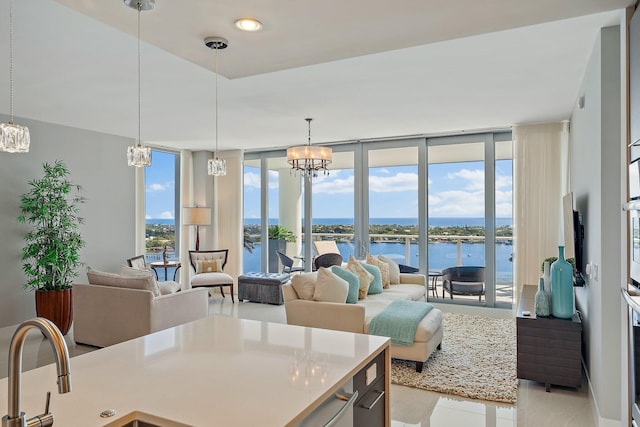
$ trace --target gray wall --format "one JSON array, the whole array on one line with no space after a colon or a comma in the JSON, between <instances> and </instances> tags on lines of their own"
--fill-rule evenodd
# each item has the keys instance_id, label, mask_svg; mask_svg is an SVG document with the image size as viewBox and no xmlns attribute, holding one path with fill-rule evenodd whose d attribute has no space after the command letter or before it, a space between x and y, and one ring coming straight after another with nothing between
<instances>
[{"instance_id":1,"label":"gray wall","mask_svg":"<svg viewBox=\"0 0 640 427\"><path fill-rule=\"evenodd\" d=\"M94 269L116 272L128 257L135 255L134 222L134 170L126 163L126 146L133 144L131 139L24 119L16 118L16 123L29 126L31 142L30 152L23 154L0 153L0 234L2 241L0 250L0 327L14 325L35 315L34 296L31 292L23 289L25 279L21 266L21 251L27 226L19 224L16 219L19 214L19 196L29 190L27 181L42 176L42 163L63 160L70 169L73 182L82 185L87 202L81 207L81 215L86 219L80 230L87 245L81 253L81 260ZM81 270L77 281L86 282L85 270ZM9 119L0 114L3 123Z\"/></svg>"},{"instance_id":2,"label":"gray wall","mask_svg":"<svg viewBox=\"0 0 640 427\"><path fill-rule=\"evenodd\" d=\"M619 290L623 280L621 272L621 258L626 242L622 241L621 235L624 218L622 211L621 181L624 173L622 158L625 148L621 133L620 27L609 27L601 30L592 52L580 91L585 97L584 108L574 107L571 120L570 148L571 152L571 189L574 194L575 206L582 215L585 229L584 257L586 261L598 265L598 277L587 277L585 288L576 288L577 309L582 312L584 320L585 359L598 413L601 419L620 420L621 378L621 318L623 308Z\"/></svg>"}]
</instances>

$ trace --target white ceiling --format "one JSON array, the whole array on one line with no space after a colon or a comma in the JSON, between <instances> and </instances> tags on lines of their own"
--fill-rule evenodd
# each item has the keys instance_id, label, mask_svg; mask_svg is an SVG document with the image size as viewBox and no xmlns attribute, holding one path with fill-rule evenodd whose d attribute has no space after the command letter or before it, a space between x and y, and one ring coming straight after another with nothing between
<instances>
[{"instance_id":1,"label":"white ceiling","mask_svg":"<svg viewBox=\"0 0 640 427\"><path fill-rule=\"evenodd\" d=\"M619 10L634 0L501 0L444 2L433 0L408 0L393 2L378 0L323 1L259 0L158 0L154 11L142 12L142 66L142 140L172 148L213 149L214 126L214 90L213 53L201 42L205 36L224 36L231 46L220 53L220 77L219 102L219 149L282 147L306 142L306 117L313 117L312 142L326 142L467 131L488 128L505 128L516 123L563 120L569 117L599 27L619 24ZM15 115L34 119L130 137L137 136L136 12L117 0L15 0ZM254 16L264 23L263 32L243 33L233 27L233 21L240 16ZM0 39L0 64L8 64L8 38ZM0 88L0 113L8 113L8 87ZM8 0L0 3L0 19L8 18Z\"/></svg>"}]
</instances>

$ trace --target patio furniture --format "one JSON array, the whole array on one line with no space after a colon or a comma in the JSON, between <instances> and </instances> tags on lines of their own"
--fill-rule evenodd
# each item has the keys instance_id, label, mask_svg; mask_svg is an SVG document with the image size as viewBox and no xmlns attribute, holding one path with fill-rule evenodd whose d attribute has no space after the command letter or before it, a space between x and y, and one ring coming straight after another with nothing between
<instances>
[{"instance_id":1,"label":"patio furniture","mask_svg":"<svg viewBox=\"0 0 640 427\"><path fill-rule=\"evenodd\" d=\"M328 253L335 253L339 254L340 252L335 241L333 240L318 240L313 242L314 248L316 252L316 256Z\"/></svg>"},{"instance_id":2,"label":"patio furniture","mask_svg":"<svg viewBox=\"0 0 640 427\"><path fill-rule=\"evenodd\" d=\"M324 268L330 267L334 265L340 266L342 264L343 260L342 256L338 253L326 253L316 257L314 260L314 267L317 271L320 267L326 267Z\"/></svg>"},{"instance_id":3,"label":"patio furniture","mask_svg":"<svg viewBox=\"0 0 640 427\"><path fill-rule=\"evenodd\" d=\"M281 263L282 263L283 267L282 273L286 273L290 275L293 272L299 272L304 271L304 266L298 267L293 267L294 261L295 260L280 251L276 251Z\"/></svg>"},{"instance_id":4,"label":"patio furniture","mask_svg":"<svg viewBox=\"0 0 640 427\"><path fill-rule=\"evenodd\" d=\"M449 294L452 300L454 295L477 295L480 301L485 292L485 267L473 266L458 266L444 269L442 272L443 294L443 299L445 296L445 289Z\"/></svg>"},{"instance_id":5,"label":"patio furniture","mask_svg":"<svg viewBox=\"0 0 640 427\"><path fill-rule=\"evenodd\" d=\"M228 249L219 249L221 250L198 251L189 250L190 263L196 273L191 279L191 288L205 287L210 288L219 287L223 298L225 298L223 288L228 286L231 296L232 302L235 302L233 294L233 277L222 271L227 263Z\"/></svg>"}]
</instances>

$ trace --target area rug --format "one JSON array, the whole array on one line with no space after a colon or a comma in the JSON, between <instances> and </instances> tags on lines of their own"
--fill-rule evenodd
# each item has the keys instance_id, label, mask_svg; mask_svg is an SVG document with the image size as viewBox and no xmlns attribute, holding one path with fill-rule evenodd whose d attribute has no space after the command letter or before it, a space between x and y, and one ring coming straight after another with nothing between
<instances>
[{"instance_id":1,"label":"area rug","mask_svg":"<svg viewBox=\"0 0 640 427\"><path fill-rule=\"evenodd\" d=\"M444 336L441 350L436 350L426 362L421 373L415 372L415 363L392 359L391 383L442 393L457 395L469 398L509 403L515 403L517 398L517 389L515 319L500 319L451 313L444 313Z\"/></svg>"}]
</instances>

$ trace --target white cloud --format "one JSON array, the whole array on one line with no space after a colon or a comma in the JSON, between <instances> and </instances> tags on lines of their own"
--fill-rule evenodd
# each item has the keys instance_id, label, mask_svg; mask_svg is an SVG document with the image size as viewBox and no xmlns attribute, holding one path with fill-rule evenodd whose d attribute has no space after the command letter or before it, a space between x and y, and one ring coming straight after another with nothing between
<instances>
[{"instance_id":1,"label":"white cloud","mask_svg":"<svg viewBox=\"0 0 640 427\"><path fill-rule=\"evenodd\" d=\"M484 191L466 191L458 190L456 191L447 191L438 193L433 195L433 200L430 196L429 203L429 215L436 217L480 217L484 216ZM435 199L439 200L436 203L432 203Z\"/></svg>"},{"instance_id":2,"label":"white cloud","mask_svg":"<svg viewBox=\"0 0 640 427\"><path fill-rule=\"evenodd\" d=\"M174 216L172 212L170 211L163 211L159 216L160 219L174 219Z\"/></svg>"},{"instance_id":3,"label":"white cloud","mask_svg":"<svg viewBox=\"0 0 640 427\"><path fill-rule=\"evenodd\" d=\"M268 183L269 189L278 189L279 187L279 171L269 170L268 173Z\"/></svg>"},{"instance_id":4,"label":"white cloud","mask_svg":"<svg viewBox=\"0 0 640 427\"><path fill-rule=\"evenodd\" d=\"M469 182L465 187L466 190L473 191L482 191L484 188L484 176L485 178L484 170L474 170L462 169L460 171L448 174L446 178L451 179L460 178Z\"/></svg>"},{"instance_id":5,"label":"white cloud","mask_svg":"<svg viewBox=\"0 0 640 427\"><path fill-rule=\"evenodd\" d=\"M510 176L497 175L495 185L496 189L509 188L513 187L512 186L512 177Z\"/></svg>"},{"instance_id":6,"label":"white cloud","mask_svg":"<svg viewBox=\"0 0 640 427\"><path fill-rule=\"evenodd\" d=\"M169 190L173 188L175 183L171 182L167 182L165 183L150 183L147 187L147 192L156 192Z\"/></svg>"},{"instance_id":7,"label":"white cloud","mask_svg":"<svg viewBox=\"0 0 640 427\"><path fill-rule=\"evenodd\" d=\"M145 218L146 219L151 219L151 216L150 215L146 215Z\"/></svg>"},{"instance_id":8,"label":"white cloud","mask_svg":"<svg viewBox=\"0 0 640 427\"><path fill-rule=\"evenodd\" d=\"M414 173L399 173L395 175L387 177L379 176L369 176L369 188L371 192L386 192L413 191L418 191L418 175Z\"/></svg>"},{"instance_id":9,"label":"white cloud","mask_svg":"<svg viewBox=\"0 0 640 427\"><path fill-rule=\"evenodd\" d=\"M260 175L256 173L250 172L245 172L244 175L244 185L245 187L249 187L260 188Z\"/></svg>"},{"instance_id":10,"label":"white cloud","mask_svg":"<svg viewBox=\"0 0 640 427\"><path fill-rule=\"evenodd\" d=\"M346 178L337 178L331 177L331 179L327 179L330 177L325 177L325 179L317 180L314 179L312 190L314 194L329 194L354 193L354 178L355 177L351 176Z\"/></svg>"}]
</instances>

